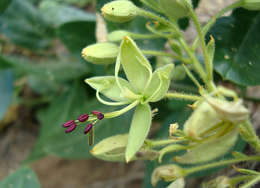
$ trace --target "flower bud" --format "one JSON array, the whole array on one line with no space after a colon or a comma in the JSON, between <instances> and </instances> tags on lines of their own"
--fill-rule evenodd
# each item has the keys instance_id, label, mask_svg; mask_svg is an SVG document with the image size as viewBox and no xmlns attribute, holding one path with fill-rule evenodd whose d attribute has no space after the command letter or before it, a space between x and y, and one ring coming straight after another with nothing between
<instances>
[{"instance_id":1,"label":"flower bud","mask_svg":"<svg viewBox=\"0 0 260 188\"><path fill-rule=\"evenodd\" d=\"M173 181L184 176L184 169L176 165L163 165L165 166L161 166L155 169L152 174L151 181L152 185L155 186L160 179L161 181L161 179L167 182L172 181Z\"/></svg>"},{"instance_id":2,"label":"flower bud","mask_svg":"<svg viewBox=\"0 0 260 188\"><path fill-rule=\"evenodd\" d=\"M113 22L117 22L121 23L129 21L133 19L137 16L138 7L135 6L131 1L121 0L116 0L118 1L113 1L109 3L105 4L101 10L103 16L108 20Z\"/></svg>"},{"instance_id":3,"label":"flower bud","mask_svg":"<svg viewBox=\"0 0 260 188\"><path fill-rule=\"evenodd\" d=\"M99 64L104 65L114 63L119 52L119 47L116 45L112 43L106 42L102 43L98 43L91 45L88 46L82 50L82 56L85 60L94 64Z\"/></svg>"},{"instance_id":4,"label":"flower bud","mask_svg":"<svg viewBox=\"0 0 260 188\"><path fill-rule=\"evenodd\" d=\"M196 139L201 139L201 135L209 130L216 125L222 122L222 121L217 113L207 102L208 101L204 101L200 103L193 113L185 123L184 126L184 133L189 136Z\"/></svg>"},{"instance_id":5,"label":"flower bud","mask_svg":"<svg viewBox=\"0 0 260 188\"><path fill-rule=\"evenodd\" d=\"M228 177L224 176L220 176L216 178L207 182L202 184L202 188L226 188L233 187Z\"/></svg>"},{"instance_id":6,"label":"flower bud","mask_svg":"<svg viewBox=\"0 0 260 188\"><path fill-rule=\"evenodd\" d=\"M78 117L79 122L85 122L87 119L88 121L89 115L87 114L83 114Z\"/></svg>"},{"instance_id":7,"label":"flower bud","mask_svg":"<svg viewBox=\"0 0 260 188\"><path fill-rule=\"evenodd\" d=\"M243 3L242 7L249 10L260 10L260 0L244 0Z\"/></svg>"},{"instance_id":8,"label":"flower bud","mask_svg":"<svg viewBox=\"0 0 260 188\"><path fill-rule=\"evenodd\" d=\"M123 30L118 30L114 31L108 34L107 39L108 37L108 41L115 42L121 41L124 37L125 36L129 36L130 34L130 32Z\"/></svg>"},{"instance_id":9,"label":"flower bud","mask_svg":"<svg viewBox=\"0 0 260 188\"><path fill-rule=\"evenodd\" d=\"M94 146L95 147L91 150L91 154L96 157L103 160L108 161L125 161L125 152L128 141L128 134L121 134L123 135L118 135L109 137L103 140ZM131 160L155 160L159 155L158 151L147 149L140 149L136 154Z\"/></svg>"},{"instance_id":10,"label":"flower bud","mask_svg":"<svg viewBox=\"0 0 260 188\"><path fill-rule=\"evenodd\" d=\"M235 123L240 123L248 119L248 115L249 113L248 109L245 108L242 103L242 100L233 101L231 102L211 97L206 97L206 99L209 104L216 112L220 117L221 119Z\"/></svg>"},{"instance_id":11,"label":"flower bud","mask_svg":"<svg viewBox=\"0 0 260 188\"><path fill-rule=\"evenodd\" d=\"M189 8L193 7L192 6L191 0L159 0L159 3L162 9L166 15L172 18L178 20L176 19L182 18L188 16L189 12ZM188 7L189 6L191 7Z\"/></svg>"},{"instance_id":12,"label":"flower bud","mask_svg":"<svg viewBox=\"0 0 260 188\"><path fill-rule=\"evenodd\" d=\"M90 123L85 127L84 132L84 134L86 134L92 129L93 125L94 124Z\"/></svg>"}]
</instances>

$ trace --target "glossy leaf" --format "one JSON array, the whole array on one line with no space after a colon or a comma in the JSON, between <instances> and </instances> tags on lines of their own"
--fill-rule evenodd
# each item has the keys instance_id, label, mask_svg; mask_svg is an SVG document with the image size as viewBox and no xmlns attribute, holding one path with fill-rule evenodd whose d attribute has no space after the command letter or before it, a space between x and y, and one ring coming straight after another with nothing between
<instances>
[{"instance_id":1,"label":"glossy leaf","mask_svg":"<svg viewBox=\"0 0 260 188\"><path fill-rule=\"evenodd\" d=\"M76 21L87 21L94 22L97 20L96 19L95 15L74 7L66 5L56 2L52 0L45 0L43 1L42 1L39 8L40 8L40 11L49 23L56 27L58 27L66 23Z\"/></svg>"},{"instance_id":2,"label":"glossy leaf","mask_svg":"<svg viewBox=\"0 0 260 188\"><path fill-rule=\"evenodd\" d=\"M216 139L212 139L208 141L203 142L192 148L186 153L182 156L178 157L176 157L176 161L180 163L189 164L196 164L210 161L222 156L228 152L235 144L238 137L238 129L236 129Z\"/></svg>"},{"instance_id":3,"label":"glossy leaf","mask_svg":"<svg viewBox=\"0 0 260 188\"><path fill-rule=\"evenodd\" d=\"M55 101L52 102L48 108L42 110L38 113L38 117L41 124L41 128L40 135L31 154L27 160L27 162L35 160L43 157L47 155L54 155L65 158L74 159L84 159L90 157L90 152L91 148L88 144L88 135L84 135L84 126L77 127L72 133L65 134L64 129L62 126L63 123L71 119L76 119L79 115L84 113L88 113L94 110L98 110L102 112L108 112L116 110L114 107L106 108L104 110L104 105L98 105L96 99L92 100L88 98L86 92L85 87L81 87L79 83L75 83L75 85L68 91L59 96L56 97ZM130 118L129 112L128 114L123 115L118 118L109 119L105 119L95 125L95 143L96 143L107 137L117 134L121 134L126 133L129 126Z\"/></svg>"},{"instance_id":4,"label":"glossy leaf","mask_svg":"<svg viewBox=\"0 0 260 188\"><path fill-rule=\"evenodd\" d=\"M149 83L152 76L152 70L151 66L149 62L144 56L140 50L132 39L128 37L125 37L122 42L121 46L120 47L120 55L119 53L120 62L122 65L127 78L133 87L140 93L142 93Z\"/></svg>"},{"instance_id":5,"label":"glossy leaf","mask_svg":"<svg viewBox=\"0 0 260 188\"><path fill-rule=\"evenodd\" d=\"M224 79L230 80L238 84L247 86L248 85L260 85L260 75L258 72L260 69L260 63L259 65L260 57L259 53L260 49L259 43L260 41L259 29L260 31L260 14L256 12L244 10L245 9L236 9L230 17L225 17L218 19L216 23L209 33L209 35L213 35L216 43L216 52L215 56L214 61L215 70L222 75Z\"/></svg>"},{"instance_id":6,"label":"glossy leaf","mask_svg":"<svg viewBox=\"0 0 260 188\"><path fill-rule=\"evenodd\" d=\"M82 49L88 45L95 43L95 22L91 21L77 21L73 22L69 22L62 25L58 28L58 35L60 39L65 45L74 55L78 57L82 55L81 54Z\"/></svg>"},{"instance_id":7,"label":"glossy leaf","mask_svg":"<svg viewBox=\"0 0 260 188\"><path fill-rule=\"evenodd\" d=\"M8 8L0 17L0 32L6 36L14 43L21 46L31 49L35 50L45 48L49 46L51 41L54 34L53 30L52 30L48 24L38 11L28 1L22 0L13 0Z\"/></svg>"},{"instance_id":8,"label":"glossy leaf","mask_svg":"<svg viewBox=\"0 0 260 188\"><path fill-rule=\"evenodd\" d=\"M13 95L13 72L10 70L0 70L0 104L1 102L0 109L0 120L3 118L7 110L10 105Z\"/></svg>"},{"instance_id":9,"label":"glossy leaf","mask_svg":"<svg viewBox=\"0 0 260 188\"><path fill-rule=\"evenodd\" d=\"M127 101L129 100L124 97L122 92L118 85L117 86L116 80L114 76L101 76L99 77L93 77L85 80L85 82L108 98L113 100L116 101ZM130 90L132 88L128 81L125 80L121 78L119 78L120 85L129 89Z\"/></svg>"},{"instance_id":10,"label":"glossy leaf","mask_svg":"<svg viewBox=\"0 0 260 188\"><path fill-rule=\"evenodd\" d=\"M144 105L139 104L136 109L132 120L129 133L128 142L126 150L125 157L127 162L131 160L139 149L140 149L144 142L149 132L151 124L151 109L149 105L150 104L142 104Z\"/></svg>"},{"instance_id":11,"label":"glossy leaf","mask_svg":"<svg viewBox=\"0 0 260 188\"><path fill-rule=\"evenodd\" d=\"M0 188L7 188L11 187L18 188L39 188L41 187L37 178L35 174L30 168L26 167L22 167L14 172L14 173L10 175L1 182L0 183Z\"/></svg>"}]
</instances>

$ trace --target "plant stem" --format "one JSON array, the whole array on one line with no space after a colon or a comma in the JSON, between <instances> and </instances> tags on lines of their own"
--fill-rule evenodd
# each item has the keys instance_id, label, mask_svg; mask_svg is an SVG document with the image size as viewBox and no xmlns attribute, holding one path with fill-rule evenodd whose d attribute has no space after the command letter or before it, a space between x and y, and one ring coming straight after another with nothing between
<instances>
[{"instance_id":1,"label":"plant stem","mask_svg":"<svg viewBox=\"0 0 260 188\"><path fill-rule=\"evenodd\" d=\"M232 10L232 9L240 7L243 3L244 0L240 0L238 1L237 1L230 5L226 7L219 12L213 17L209 20L207 24L204 26L202 30L203 36L207 35L206 34L213 25L215 23L216 19L217 19L227 12ZM192 49L194 52L197 48L199 43L199 37L197 37L194 41L192 45Z\"/></svg>"},{"instance_id":2,"label":"plant stem","mask_svg":"<svg viewBox=\"0 0 260 188\"><path fill-rule=\"evenodd\" d=\"M199 22L198 18L194 11L192 7L190 9L190 16L193 21L195 25L195 27L197 31L201 45L202 50L204 59L204 61L207 73L208 82L212 82L213 78L213 67L212 63L209 59L209 57L206 44L203 33L202 32L201 26Z\"/></svg>"},{"instance_id":3,"label":"plant stem","mask_svg":"<svg viewBox=\"0 0 260 188\"><path fill-rule=\"evenodd\" d=\"M202 88L202 87L195 77L193 75L186 65L184 64L182 64L183 67L186 73L193 82L198 88Z\"/></svg>"},{"instance_id":4,"label":"plant stem","mask_svg":"<svg viewBox=\"0 0 260 188\"><path fill-rule=\"evenodd\" d=\"M181 93L166 93L165 97L170 98L174 98L187 100L196 101L202 99L202 97L194 95Z\"/></svg>"},{"instance_id":5,"label":"plant stem","mask_svg":"<svg viewBox=\"0 0 260 188\"><path fill-rule=\"evenodd\" d=\"M182 142L185 140L178 140L170 139L167 139L163 140L148 140L144 141L146 142L148 146L154 148L152 147L157 147L166 145L180 142Z\"/></svg>"},{"instance_id":6,"label":"plant stem","mask_svg":"<svg viewBox=\"0 0 260 188\"><path fill-rule=\"evenodd\" d=\"M260 181L260 176L256 176L255 178L251 180L247 183L239 187L242 188L250 188L254 185Z\"/></svg>"},{"instance_id":7,"label":"plant stem","mask_svg":"<svg viewBox=\"0 0 260 188\"><path fill-rule=\"evenodd\" d=\"M232 159L220 161L212 163L199 166L187 169L186 170L185 174L186 176L193 173L208 169L213 168L219 167L227 165L233 164L244 161L260 161L260 156L248 156L250 157L245 157Z\"/></svg>"},{"instance_id":8,"label":"plant stem","mask_svg":"<svg viewBox=\"0 0 260 188\"><path fill-rule=\"evenodd\" d=\"M125 113L133 108L139 104L139 101L138 100L134 102L122 109L117 111L106 113L104 115L105 118L112 118L117 117Z\"/></svg>"},{"instance_id":9,"label":"plant stem","mask_svg":"<svg viewBox=\"0 0 260 188\"><path fill-rule=\"evenodd\" d=\"M180 56L175 55L170 53L159 51L146 50L142 50L142 54L143 53L147 55L160 56L170 57L176 60L179 60L185 63L189 63L191 62L187 59Z\"/></svg>"}]
</instances>

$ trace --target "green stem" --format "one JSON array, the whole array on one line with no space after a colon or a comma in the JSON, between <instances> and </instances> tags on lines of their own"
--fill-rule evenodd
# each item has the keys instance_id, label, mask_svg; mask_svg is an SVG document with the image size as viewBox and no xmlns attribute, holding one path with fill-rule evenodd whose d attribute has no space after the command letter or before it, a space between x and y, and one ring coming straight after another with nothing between
<instances>
[{"instance_id":1,"label":"green stem","mask_svg":"<svg viewBox=\"0 0 260 188\"><path fill-rule=\"evenodd\" d=\"M235 8L236 8L240 7L243 3L244 0L241 0L237 1L230 5L226 7L219 12L213 17L209 20L207 24L204 26L202 30L203 36L205 36L211 27L212 27L216 20L217 19L227 12ZM197 48L199 43L199 37L197 37L194 41L192 45L192 49L194 52Z\"/></svg>"},{"instance_id":2,"label":"green stem","mask_svg":"<svg viewBox=\"0 0 260 188\"><path fill-rule=\"evenodd\" d=\"M112 118L117 117L125 113L133 108L139 104L139 101L138 100L134 102L122 109L117 111L106 113L104 115L105 118Z\"/></svg>"},{"instance_id":3,"label":"green stem","mask_svg":"<svg viewBox=\"0 0 260 188\"><path fill-rule=\"evenodd\" d=\"M194 95L189 94L177 93L167 93L166 92L165 97L170 98L182 99L187 100L195 101L203 99L202 98L202 97Z\"/></svg>"},{"instance_id":4,"label":"green stem","mask_svg":"<svg viewBox=\"0 0 260 188\"><path fill-rule=\"evenodd\" d=\"M260 156L250 156L248 157L238 158L226 160L216 162L212 163L199 166L194 167L189 169L186 169L185 175L187 176L187 175L202 171L203 170L219 167L232 164L238 163L244 161L260 161Z\"/></svg>"},{"instance_id":5,"label":"green stem","mask_svg":"<svg viewBox=\"0 0 260 188\"><path fill-rule=\"evenodd\" d=\"M256 176L255 178L251 180L247 183L239 187L242 188L250 188L256 184L260 181L260 176Z\"/></svg>"},{"instance_id":6,"label":"green stem","mask_svg":"<svg viewBox=\"0 0 260 188\"><path fill-rule=\"evenodd\" d=\"M242 175L240 176L229 178L229 181L232 186L236 187L237 184L241 182L247 181L251 179L252 179L253 176L251 175Z\"/></svg>"},{"instance_id":7,"label":"green stem","mask_svg":"<svg viewBox=\"0 0 260 188\"><path fill-rule=\"evenodd\" d=\"M207 81L207 76L201 64L198 60L193 52L183 38L179 38L179 41L180 43L183 47L185 51L192 61L193 63L193 65L195 69L200 76L201 78L204 82L205 84L209 83Z\"/></svg>"},{"instance_id":8,"label":"green stem","mask_svg":"<svg viewBox=\"0 0 260 188\"><path fill-rule=\"evenodd\" d=\"M142 50L142 52L146 55L161 56L170 57L176 60L179 60L185 63L189 63L191 62L187 59L180 56L175 55L170 53L159 51L146 50Z\"/></svg>"},{"instance_id":9,"label":"green stem","mask_svg":"<svg viewBox=\"0 0 260 188\"><path fill-rule=\"evenodd\" d=\"M134 39L151 39L156 38L160 38L162 37L154 34L145 34L133 33L129 33L129 36Z\"/></svg>"},{"instance_id":10,"label":"green stem","mask_svg":"<svg viewBox=\"0 0 260 188\"><path fill-rule=\"evenodd\" d=\"M240 125L240 134L241 134L243 139L251 145L254 149L260 153L260 141L258 136L257 136L255 131L250 121L249 120L244 123Z\"/></svg>"},{"instance_id":11,"label":"green stem","mask_svg":"<svg viewBox=\"0 0 260 188\"><path fill-rule=\"evenodd\" d=\"M197 31L201 45L202 50L204 59L204 61L207 73L208 82L212 82L213 78L213 67L212 63L209 59L209 57L206 44L202 30L197 16L194 11L192 7L190 9L190 16L193 21L195 25L195 27Z\"/></svg>"},{"instance_id":12,"label":"green stem","mask_svg":"<svg viewBox=\"0 0 260 188\"><path fill-rule=\"evenodd\" d=\"M183 67L186 73L193 82L198 88L202 88L202 87L195 77L193 75L186 65L184 64L182 64Z\"/></svg>"},{"instance_id":13,"label":"green stem","mask_svg":"<svg viewBox=\"0 0 260 188\"><path fill-rule=\"evenodd\" d=\"M158 147L170 144L177 143L185 141L186 140L178 140L170 139L166 139L164 140L147 140L145 141L148 146L152 148L157 147Z\"/></svg>"}]
</instances>

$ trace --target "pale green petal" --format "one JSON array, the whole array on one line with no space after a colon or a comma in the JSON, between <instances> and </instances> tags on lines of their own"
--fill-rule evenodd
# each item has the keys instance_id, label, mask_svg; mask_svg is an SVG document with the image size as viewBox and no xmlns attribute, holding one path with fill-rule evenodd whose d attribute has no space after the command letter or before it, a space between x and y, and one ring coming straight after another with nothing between
<instances>
[{"instance_id":1,"label":"pale green petal","mask_svg":"<svg viewBox=\"0 0 260 188\"><path fill-rule=\"evenodd\" d=\"M86 79L85 82L91 86L93 88L101 93L105 96L112 100L117 101L130 101L130 100L124 97L119 86L118 85L114 76L96 76L98 77L94 77ZM124 87L130 89L128 90L132 90L132 88L130 84L125 80L121 78L119 78L120 85L121 85Z\"/></svg>"},{"instance_id":2,"label":"pale green petal","mask_svg":"<svg viewBox=\"0 0 260 188\"><path fill-rule=\"evenodd\" d=\"M148 102L154 102L158 101L163 98L168 90L170 82L170 78L172 70L174 66L173 64L169 64L167 65L166 65L157 69L153 74L151 81L149 85L145 91L145 94L144 94Z\"/></svg>"},{"instance_id":3,"label":"pale green petal","mask_svg":"<svg viewBox=\"0 0 260 188\"><path fill-rule=\"evenodd\" d=\"M120 49L119 57L118 61L122 64L124 71L130 83L136 90L139 94L143 93L144 89L146 88L150 81L152 76L152 70L151 66L149 62L141 52L140 50L135 43L130 37L125 36L121 44Z\"/></svg>"},{"instance_id":4,"label":"pale green petal","mask_svg":"<svg viewBox=\"0 0 260 188\"><path fill-rule=\"evenodd\" d=\"M126 159L127 162L131 160L135 155L138 150L140 149L144 142L144 141L146 138L150 129L152 117L151 109L149 105L150 104L139 104L136 109L132 120L130 129L129 134L128 142L125 155Z\"/></svg>"}]
</instances>

